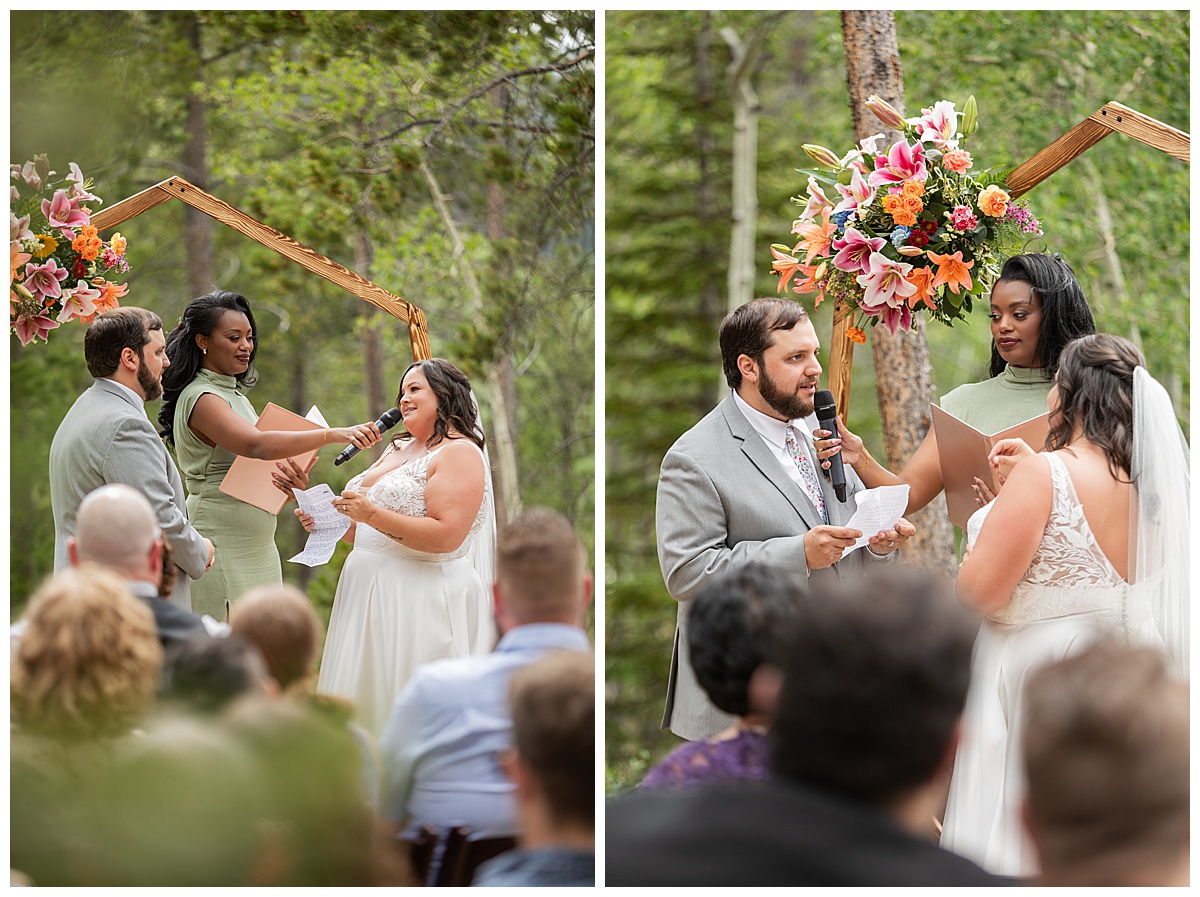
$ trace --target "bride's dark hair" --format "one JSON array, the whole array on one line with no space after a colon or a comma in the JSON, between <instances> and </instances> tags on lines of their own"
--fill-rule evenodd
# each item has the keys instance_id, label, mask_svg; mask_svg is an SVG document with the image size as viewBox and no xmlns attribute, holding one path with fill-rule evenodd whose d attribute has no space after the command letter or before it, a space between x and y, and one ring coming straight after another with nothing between
<instances>
[{"instance_id":1,"label":"bride's dark hair","mask_svg":"<svg viewBox=\"0 0 1200 897\"><path fill-rule=\"evenodd\" d=\"M1105 452L1111 474L1118 480L1127 479L1131 470L1133 447L1133 388L1134 368L1146 365L1142 354L1128 339L1108 334L1093 334L1071 341L1061 353L1057 375L1058 407L1050 416L1050 426L1045 445L1047 452L1067 447L1077 427L1082 435Z\"/></svg>"},{"instance_id":2,"label":"bride's dark hair","mask_svg":"<svg viewBox=\"0 0 1200 897\"><path fill-rule=\"evenodd\" d=\"M437 421L428 444L433 445L447 438L452 428L475 443L480 449L484 448L485 440L475 404L471 395L471 385L466 375L453 364L440 357L412 363L401 378L401 389L396 396L396 406L400 404L404 379L412 369L420 368L437 399ZM413 438L408 432L396 435L393 441Z\"/></svg>"}]
</instances>

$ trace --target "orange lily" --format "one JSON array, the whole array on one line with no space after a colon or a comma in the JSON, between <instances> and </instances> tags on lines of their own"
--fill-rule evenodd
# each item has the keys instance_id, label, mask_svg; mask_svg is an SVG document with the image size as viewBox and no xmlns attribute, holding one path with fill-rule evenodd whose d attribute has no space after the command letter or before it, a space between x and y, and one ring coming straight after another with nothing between
<instances>
[{"instance_id":1,"label":"orange lily","mask_svg":"<svg viewBox=\"0 0 1200 897\"><path fill-rule=\"evenodd\" d=\"M944 284L949 286L956 295L960 293L960 286L970 290L973 284L968 270L974 265L974 261L964 262L962 258L962 250L952 254L941 255L929 252L929 258L939 266L936 276L931 286L935 289Z\"/></svg>"},{"instance_id":2,"label":"orange lily","mask_svg":"<svg viewBox=\"0 0 1200 897\"><path fill-rule=\"evenodd\" d=\"M825 272L825 263L819 265L799 265L799 272L805 279L796 278L797 282L793 289L794 292L803 294L816 292L814 307L818 306L825 297L825 290L828 285L828 280L823 276Z\"/></svg>"},{"instance_id":3,"label":"orange lily","mask_svg":"<svg viewBox=\"0 0 1200 897\"><path fill-rule=\"evenodd\" d=\"M773 244L771 250L775 258L771 265L774 272L780 274L780 281L777 289L777 293L782 290L786 282L794 276L803 265L791 253L780 251L787 248L779 244Z\"/></svg>"},{"instance_id":4,"label":"orange lily","mask_svg":"<svg viewBox=\"0 0 1200 897\"><path fill-rule=\"evenodd\" d=\"M917 292L908 298L910 307L915 308L919 301L924 301L927 307L932 308L936 307L933 297L935 289L933 285L934 273L930 267L914 267L912 271L907 275L906 280L917 288Z\"/></svg>"},{"instance_id":5,"label":"orange lily","mask_svg":"<svg viewBox=\"0 0 1200 897\"><path fill-rule=\"evenodd\" d=\"M831 242L837 231L837 225L830 221L831 208L827 207L821 210L819 222L814 220L797 223L794 232L801 236L803 240L796 246L797 251L805 250L809 259L815 256L826 256L830 254Z\"/></svg>"}]
</instances>

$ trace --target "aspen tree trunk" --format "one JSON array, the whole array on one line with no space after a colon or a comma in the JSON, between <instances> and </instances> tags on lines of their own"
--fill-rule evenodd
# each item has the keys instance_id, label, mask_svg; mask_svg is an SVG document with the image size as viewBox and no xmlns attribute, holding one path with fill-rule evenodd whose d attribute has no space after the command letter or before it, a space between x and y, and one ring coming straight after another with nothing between
<instances>
[{"instance_id":1,"label":"aspen tree trunk","mask_svg":"<svg viewBox=\"0 0 1200 897\"><path fill-rule=\"evenodd\" d=\"M755 31L744 43L732 28L726 27L719 32L730 48L733 57L727 69L733 109L733 134L731 230L727 309L732 311L754 298L756 243L755 239L758 210L756 186L757 160L757 129L760 106L750 79L760 53L762 34Z\"/></svg>"},{"instance_id":2,"label":"aspen tree trunk","mask_svg":"<svg viewBox=\"0 0 1200 897\"><path fill-rule=\"evenodd\" d=\"M709 125L709 114L715 99L715 88L711 65L712 39L712 13L706 11L696 41L696 74L695 87L697 106L694 134L694 148L698 170L698 181L696 187L696 202L697 240L705 257L713 257L720 251L713 236L719 226L716 194L713 183L715 140ZM705 282L700 294L699 313L704 321L718 321L725 314L716 280ZM697 393L696 418L701 418L712 409L727 388L723 376L719 374L712 380L712 386Z\"/></svg>"},{"instance_id":3,"label":"aspen tree trunk","mask_svg":"<svg viewBox=\"0 0 1200 897\"><path fill-rule=\"evenodd\" d=\"M364 382L368 419L374 420L393 404L394 395L388 395L383 385L383 366L382 311L369 303L360 303L360 312L364 318L362 331ZM355 241L355 271L370 280L374 256L373 245L365 219L360 225ZM371 449L374 459L380 457L387 441L382 441ZM336 422L341 426L346 426L349 422Z\"/></svg>"},{"instance_id":4,"label":"aspen tree trunk","mask_svg":"<svg viewBox=\"0 0 1200 897\"><path fill-rule=\"evenodd\" d=\"M189 299L203 295L215 288L214 275L213 218L185 204L183 225ZM189 90L186 100L185 131L188 137L183 150L182 163L184 177L200 189L209 190L210 186L206 156L206 127L204 102L193 90ZM203 61L201 53L201 26L197 15L193 13L187 17L185 26L186 38L194 60L194 82L203 80Z\"/></svg>"},{"instance_id":5,"label":"aspen tree trunk","mask_svg":"<svg viewBox=\"0 0 1200 897\"><path fill-rule=\"evenodd\" d=\"M935 396L923 316L915 316L912 331L892 334L884 327L875 326L870 335L875 365L878 399L889 469L899 472L919 445L932 423L928 406ZM843 10L842 19L851 111L856 141L883 130L889 145L902 137L901 133L882 127L864 104L873 93L904 114L902 74L893 12L885 10ZM918 534L905 545L902 556L908 561L947 575L954 575L953 533L942 497L911 517Z\"/></svg>"}]
</instances>

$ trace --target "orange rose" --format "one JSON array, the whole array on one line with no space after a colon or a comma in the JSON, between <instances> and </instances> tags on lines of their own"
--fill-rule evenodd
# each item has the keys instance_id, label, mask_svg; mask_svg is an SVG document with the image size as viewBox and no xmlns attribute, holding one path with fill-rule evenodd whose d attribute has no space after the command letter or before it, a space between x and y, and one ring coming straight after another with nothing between
<instances>
[{"instance_id":1,"label":"orange rose","mask_svg":"<svg viewBox=\"0 0 1200 897\"><path fill-rule=\"evenodd\" d=\"M910 198L920 197L924 195L925 190L923 182L912 180L906 180L903 184L901 194L903 197Z\"/></svg>"},{"instance_id":2,"label":"orange rose","mask_svg":"<svg viewBox=\"0 0 1200 897\"><path fill-rule=\"evenodd\" d=\"M857 327L850 327L846 333L846 338L852 342L862 345L866 343L866 335L864 331Z\"/></svg>"},{"instance_id":3,"label":"orange rose","mask_svg":"<svg viewBox=\"0 0 1200 897\"><path fill-rule=\"evenodd\" d=\"M988 185L980 194L978 198L978 206L984 214L993 217L1000 217L1006 213L1010 197L1004 190L995 185Z\"/></svg>"}]
</instances>

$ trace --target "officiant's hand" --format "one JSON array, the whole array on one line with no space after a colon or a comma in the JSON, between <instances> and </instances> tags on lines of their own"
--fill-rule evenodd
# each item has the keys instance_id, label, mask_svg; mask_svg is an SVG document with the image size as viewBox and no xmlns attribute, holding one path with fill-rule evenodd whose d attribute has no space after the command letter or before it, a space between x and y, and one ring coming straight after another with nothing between
<instances>
[{"instance_id":1,"label":"officiant's hand","mask_svg":"<svg viewBox=\"0 0 1200 897\"><path fill-rule=\"evenodd\" d=\"M848 527L825 525L820 525L808 531L804 537L805 560L809 570L822 569L830 566L839 560L844 549L853 545L862 535L861 531Z\"/></svg>"},{"instance_id":2,"label":"officiant's hand","mask_svg":"<svg viewBox=\"0 0 1200 897\"><path fill-rule=\"evenodd\" d=\"M905 519L900 517L893 529L879 532L876 536L870 538L868 544L871 550L878 555L888 555L916 533L915 526Z\"/></svg>"},{"instance_id":3,"label":"officiant's hand","mask_svg":"<svg viewBox=\"0 0 1200 897\"><path fill-rule=\"evenodd\" d=\"M291 457L275 463L279 471L273 474L274 485L284 493L291 502L295 500L294 488L303 491L308 488L309 474L318 457L314 455L307 467L302 468Z\"/></svg>"},{"instance_id":4,"label":"officiant's hand","mask_svg":"<svg viewBox=\"0 0 1200 897\"><path fill-rule=\"evenodd\" d=\"M838 430L837 436L827 430L817 429L813 431L814 446L817 451L817 457L821 460L823 469L829 469L830 465L827 459L841 451L843 463L853 468L860 462L863 456L863 441L847 429L840 415L836 418Z\"/></svg>"}]
</instances>

